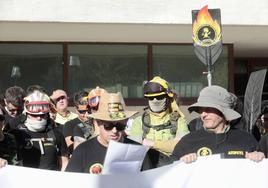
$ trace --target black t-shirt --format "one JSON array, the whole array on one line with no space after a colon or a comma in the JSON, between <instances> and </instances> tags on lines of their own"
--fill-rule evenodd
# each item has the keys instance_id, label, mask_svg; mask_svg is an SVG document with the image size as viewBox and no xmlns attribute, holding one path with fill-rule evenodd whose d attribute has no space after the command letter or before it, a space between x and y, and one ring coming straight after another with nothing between
<instances>
[{"instance_id":1,"label":"black t-shirt","mask_svg":"<svg viewBox=\"0 0 268 188\"><path fill-rule=\"evenodd\" d=\"M63 130L63 133L64 137L68 137L69 136L73 137L73 133L74 127L76 127L80 122L81 124L81 120L79 118L75 118L75 119L69 121L65 123Z\"/></svg>"},{"instance_id":2,"label":"black t-shirt","mask_svg":"<svg viewBox=\"0 0 268 188\"><path fill-rule=\"evenodd\" d=\"M77 147L73 152L73 154L67 166L66 171L75 172L80 172L96 174L100 173L102 170L103 165L107 149L108 148L102 145L98 142L97 137L95 137L91 139L84 142Z\"/></svg>"},{"instance_id":3,"label":"black t-shirt","mask_svg":"<svg viewBox=\"0 0 268 188\"><path fill-rule=\"evenodd\" d=\"M93 138L86 141L81 144L75 149L71 158L67 166L66 171L73 172L79 172L95 174L99 174L102 172L104 160L108 148L102 145L98 142L97 137L93 137ZM147 155L146 154L145 160L144 158L142 170L146 170L152 168L152 165ZM124 142L124 143L128 143L135 144L134 142L126 138L125 137Z\"/></svg>"},{"instance_id":4,"label":"black t-shirt","mask_svg":"<svg viewBox=\"0 0 268 188\"><path fill-rule=\"evenodd\" d=\"M196 153L200 156L204 156L212 154L223 154L223 157L228 158L243 158L245 155L245 151L251 152L259 149L259 145L255 139L252 135L244 131L237 129L232 128L225 133L217 134L204 130L202 130L191 132L183 137L177 144L174 149L172 156L173 160L179 160L183 156L190 153Z\"/></svg>"},{"instance_id":5,"label":"black t-shirt","mask_svg":"<svg viewBox=\"0 0 268 188\"><path fill-rule=\"evenodd\" d=\"M260 145L260 150L264 153L266 158L268 158L268 133L267 133L263 136L262 137L259 143Z\"/></svg>"},{"instance_id":6,"label":"black t-shirt","mask_svg":"<svg viewBox=\"0 0 268 188\"><path fill-rule=\"evenodd\" d=\"M5 125L4 130L5 132L9 132L10 130L15 129L18 125L22 123L26 120L26 116L25 114L21 114L15 117L11 117L6 111L5 118L6 118L5 121Z\"/></svg>"},{"instance_id":7,"label":"black t-shirt","mask_svg":"<svg viewBox=\"0 0 268 188\"><path fill-rule=\"evenodd\" d=\"M92 138L93 134L94 136L94 130L95 132L94 126L91 119L90 121L89 121L85 122L81 122L77 124L78 125L73 128L73 137L80 137L86 139L86 140Z\"/></svg>"},{"instance_id":8,"label":"black t-shirt","mask_svg":"<svg viewBox=\"0 0 268 188\"><path fill-rule=\"evenodd\" d=\"M19 147L19 151L18 156L19 160L21 160L23 166L43 169L60 170L58 161L58 157L63 156L68 156L67 146L64 138L62 134L57 130L48 125L46 130L42 132L33 132L29 130L23 125L19 125L17 129L16 129L11 132L15 135L17 143Z\"/></svg>"},{"instance_id":9,"label":"black t-shirt","mask_svg":"<svg viewBox=\"0 0 268 188\"><path fill-rule=\"evenodd\" d=\"M0 157L7 160L9 165L14 165L18 164L17 153L17 146L15 138L13 135L6 133L4 133L4 140L0 141Z\"/></svg>"}]
</instances>

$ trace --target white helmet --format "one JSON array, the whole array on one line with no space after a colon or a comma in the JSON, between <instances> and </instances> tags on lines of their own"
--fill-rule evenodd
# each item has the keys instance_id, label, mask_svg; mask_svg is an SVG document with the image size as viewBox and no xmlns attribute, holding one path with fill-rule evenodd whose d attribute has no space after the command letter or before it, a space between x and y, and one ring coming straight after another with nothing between
<instances>
[{"instance_id":1,"label":"white helmet","mask_svg":"<svg viewBox=\"0 0 268 188\"><path fill-rule=\"evenodd\" d=\"M25 111L30 114L37 114L35 115L41 114L45 114L50 112L50 100L49 96L44 93L37 90L34 91L34 92L30 94L26 97L24 98L25 102L24 104L25 106Z\"/></svg>"}]
</instances>

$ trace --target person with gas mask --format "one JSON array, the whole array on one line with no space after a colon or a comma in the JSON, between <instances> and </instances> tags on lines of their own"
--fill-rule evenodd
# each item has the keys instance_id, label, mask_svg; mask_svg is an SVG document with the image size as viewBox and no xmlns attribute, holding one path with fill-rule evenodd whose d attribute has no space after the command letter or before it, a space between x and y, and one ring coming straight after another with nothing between
<instances>
[{"instance_id":1,"label":"person with gas mask","mask_svg":"<svg viewBox=\"0 0 268 188\"><path fill-rule=\"evenodd\" d=\"M25 99L24 108L25 118L20 120L21 121L16 128L10 131L15 137L17 142L18 148L18 160L22 166L36 168L52 170L64 170L67 165L68 161L68 152L64 137L61 132L55 129L53 122L50 118L49 114L50 110L50 99L47 94L37 90L28 95Z\"/></svg>"},{"instance_id":2,"label":"person with gas mask","mask_svg":"<svg viewBox=\"0 0 268 188\"><path fill-rule=\"evenodd\" d=\"M165 80L158 76L156 76L151 80L144 85L144 96L148 101L148 107L144 111L142 115L135 118L132 125L130 132L130 137L136 140L142 138L142 144L151 148L149 151L149 155L152 161L154 161L154 167L158 167L166 165L171 163L170 156L172 153L175 146L181 138L185 135L189 133L187 125L184 114L181 111L176 101L174 92L172 92L166 80Z\"/></svg>"}]
</instances>

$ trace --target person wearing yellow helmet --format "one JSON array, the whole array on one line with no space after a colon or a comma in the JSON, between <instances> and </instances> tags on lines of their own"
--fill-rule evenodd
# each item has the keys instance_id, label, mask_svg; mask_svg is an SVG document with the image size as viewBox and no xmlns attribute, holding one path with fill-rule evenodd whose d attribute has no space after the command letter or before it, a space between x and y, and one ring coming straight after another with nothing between
<instances>
[{"instance_id":1,"label":"person wearing yellow helmet","mask_svg":"<svg viewBox=\"0 0 268 188\"><path fill-rule=\"evenodd\" d=\"M144 96L148 101L148 106L145 110L142 115L134 119L130 132L130 137L137 139L142 138L142 144L152 148L151 152L156 161L155 166L156 167L162 166L170 163L171 161L169 158L175 146L180 139L189 132L185 118L178 105L175 98L176 96L169 86L167 81L156 75L152 80L144 84Z\"/></svg>"},{"instance_id":2,"label":"person wearing yellow helmet","mask_svg":"<svg viewBox=\"0 0 268 188\"><path fill-rule=\"evenodd\" d=\"M66 143L64 138L61 132L54 127L54 123L51 119L49 115L50 109L50 99L48 95L38 90L37 89L24 98L24 110L25 118L20 120L20 122L10 133L14 135L19 146L19 160L22 166L29 167L45 169L56 170L64 170L68 162L68 152Z\"/></svg>"}]
</instances>

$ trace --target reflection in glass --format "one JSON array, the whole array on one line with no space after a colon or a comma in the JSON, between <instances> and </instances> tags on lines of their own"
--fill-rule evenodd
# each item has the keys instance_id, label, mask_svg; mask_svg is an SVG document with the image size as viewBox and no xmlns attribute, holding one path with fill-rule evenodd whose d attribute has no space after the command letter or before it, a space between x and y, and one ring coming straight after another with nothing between
<instances>
[{"instance_id":1,"label":"reflection in glass","mask_svg":"<svg viewBox=\"0 0 268 188\"><path fill-rule=\"evenodd\" d=\"M47 90L48 94L51 94L52 90L59 88L63 88L63 80L62 51L62 45L56 44L21 44L23 43L16 44L14 43L10 44L0 43L0 68L1 72L0 77L0 93L4 92L6 88L17 85L25 89L30 85L35 85L37 84L43 86Z\"/></svg>"},{"instance_id":2,"label":"reflection in glass","mask_svg":"<svg viewBox=\"0 0 268 188\"><path fill-rule=\"evenodd\" d=\"M13 66L12 69L11 74L11 78L20 78L21 76L20 67L18 66Z\"/></svg>"},{"instance_id":3,"label":"reflection in glass","mask_svg":"<svg viewBox=\"0 0 268 188\"><path fill-rule=\"evenodd\" d=\"M80 60L78 56L70 56L69 65L70 66L80 66Z\"/></svg>"},{"instance_id":4,"label":"reflection in glass","mask_svg":"<svg viewBox=\"0 0 268 188\"><path fill-rule=\"evenodd\" d=\"M18 83L18 81L21 76L20 67L18 66L14 66L12 67L11 76L12 80L13 78L14 84L15 85L19 84Z\"/></svg>"},{"instance_id":5,"label":"reflection in glass","mask_svg":"<svg viewBox=\"0 0 268 188\"><path fill-rule=\"evenodd\" d=\"M69 66L69 81L68 79L70 95L82 89L91 89L97 86L104 88L110 92L121 92L125 98L143 98L143 93L142 84L144 80L147 80L147 45L131 45L111 44L107 45L101 44L71 44L69 47L69 54L77 54L73 57L79 57L80 66ZM78 58L72 58L76 63ZM69 64L71 63L71 56Z\"/></svg>"},{"instance_id":6,"label":"reflection in glass","mask_svg":"<svg viewBox=\"0 0 268 188\"><path fill-rule=\"evenodd\" d=\"M207 68L205 65L198 60L194 53L193 45L153 45L153 76L159 75L168 81L172 89L173 89L182 97L196 97L199 95L199 91L204 87L207 86L207 79L203 72L206 72ZM217 62L213 65L212 80L212 84L216 84L222 86L226 88L228 87L228 60L227 47L225 46L223 52Z\"/></svg>"}]
</instances>

